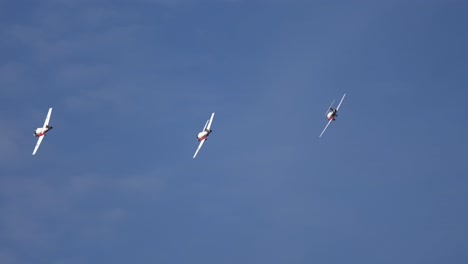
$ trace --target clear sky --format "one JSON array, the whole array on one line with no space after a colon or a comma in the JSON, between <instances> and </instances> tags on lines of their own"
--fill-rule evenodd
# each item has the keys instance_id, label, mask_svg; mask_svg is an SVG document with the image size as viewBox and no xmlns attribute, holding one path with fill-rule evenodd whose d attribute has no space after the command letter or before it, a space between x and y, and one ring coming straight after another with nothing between
<instances>
[{"instance_id":1,"label":"clear sky","mask_svg":"<svg viewBox=\"0 0 468 264\"><path fill-rule=\"evenodd\" d=\"M273 0L134 0L130 1L78 0L0 1L0 264L190 263L194 264L321 263L393 264L398 263L468 263L468 131L466 99L468 95L468 2L447 0L329 1ZM36 142L32 130L42 125L49 106L54 108L50 124L55 128L45 138L36 156L31 155ZM339 116L322 138L318 137L326 122L324 114L332 99L338 99L347 92ZM216 112L210 137L194 161L196 136L212 112Z\"/></svg>"}]
</instances>

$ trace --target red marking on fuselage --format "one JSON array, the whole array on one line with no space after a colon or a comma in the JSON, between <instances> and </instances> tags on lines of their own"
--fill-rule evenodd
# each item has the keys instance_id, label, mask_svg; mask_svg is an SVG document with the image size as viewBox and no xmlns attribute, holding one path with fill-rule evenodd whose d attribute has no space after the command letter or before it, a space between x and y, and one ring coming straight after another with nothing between
<instances>
[{"instance_id":1,"label":"red marking on fuselage","mask_svg":"<svg viewBox=\"0 0 468 264\"><path fill-rule=\"evenodd\" d=\"M36 137L40 137L46 135L46 134L48 131L41 133L36 135Z\"/></svg>"},{"instance_id":2,"label":"red marking on fuselage","mask_svg":"<svg viewBox=\"0 0 468 264\"><path fill-rule=\"evenodd\" d=\"M198 141L201 141L207 138L207 136L206 136L199 138Z\"/></svg>"}]
</instances>

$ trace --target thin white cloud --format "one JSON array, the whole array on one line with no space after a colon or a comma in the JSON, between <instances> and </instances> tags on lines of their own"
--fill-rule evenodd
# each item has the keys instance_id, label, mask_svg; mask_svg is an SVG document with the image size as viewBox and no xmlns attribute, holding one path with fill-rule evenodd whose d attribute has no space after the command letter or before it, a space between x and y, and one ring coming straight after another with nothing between
<instances>
[{"instance_id":1,"label":"thin white cloud","mask_svg":"<svg viewBox=\"0 0 468 264\"><path fill-rule=\"evenodd\" d=\"M164 187L163 175L158 172L151 171L146 173L138 174L105 175L101 174L87 173L74 176L59 175L40 172L32 177L28 177L17 175L3 178L0 188L0 196L3 202L0 212L2 216L0 223L1 239L16 248L21 248L34 252L40 251L44 253L53 252L73 235L75 241L86 241L88 245L107 243L116 238L116 230L120 224L124 223L132 204L151 202L155 202ZM109 205L100 201L103 197L102 193L106 194L104 199L125 199L126 203L121 206ZM0 252L0 259L6 259L12 263L17 258L22 259L13 252Z\"/></svg>"},{"instance_id":2,"label":"thin white cloud","mask_svg":"<svg viewBox=\"0 0 468 264\"><path fill-rule=\"evenodd\" d=\"M0 164L4 166L8 164L15 163L17 162L17 158L19 154L19 149L18 130L13 122L9 119L5 118L0 115L0 131L2 131L2 135L0 138ZM31 128L31 136L33 130Z\"/></svg>"},{"instance_id":3,"label":"thin white cloud","mask_svg":"<svg viewBox=\"0 0 468 264\"><path fill-rule=\"evenodd\" d=\"M0 250L0 263L5 264L15 264L19 263L17 259L17 258L14 253L7 249L4 248Z\"/></svg>"},{"instance_id":4,"label":"thin white cloud","mask_svg":"<svg viewBox=\"0 0 468 264\"><path fill-rule=\"evenodd\" d=\"M105 9L101 7L86 6L75 9L71 7L53 8L47 8L49 4L44 4L42 8L34 9L33 23L6 25L0 35L9 45L19 47L29 56L24 59L13 62L4 61L0 66L0 86L12 95L31 89L40 87L44 79L36 80L34 78L44 78L40 75L31 75L39 68L48 67L48 75L50 81L43 91L55 91L48 94L53 94L57 91L70 90L69 96L65 97L63 104L73 110L81 109L87 111L95 110L99 106L116 107L123 106L123 98L130 89L116 90L120 84L116 85L117 81L109 77L112 74L121 76L120 72L115 72L115 62L124 52L148 27L134 22L135 14L111 8ZM105 53L108 49L113 49L115 53ZM113 23L116 18L119 23Z\"/></svg>"}]
</instances>

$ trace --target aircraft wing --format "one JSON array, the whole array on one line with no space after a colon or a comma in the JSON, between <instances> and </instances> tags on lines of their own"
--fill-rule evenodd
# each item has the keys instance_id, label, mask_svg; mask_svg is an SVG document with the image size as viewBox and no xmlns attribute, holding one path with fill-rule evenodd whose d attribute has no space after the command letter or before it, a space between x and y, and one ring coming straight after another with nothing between
<instances>
[{"instance_id":1,"label":"aircraft wing","mask_svg":"<svg viewBox=\"0 0 468 264\"><path fill-rule=\"evenodd\" d=\"M330 110L330 109L335 101L336 100L333 100L329 107L327 109L325 113L325 116Z\"/></svg>"},{"instance_id":2,"label":"aircraft wing","mask_svg":"<svg viewBox=\"0 0 468 264\"><path fill-rule=\"evenodd\" d=\"M45 128L49 123L50 117L51 117L52 109L53 108L50 108L46 117L43 127Z\"/></svg>"},{"instance_id":3,"label":"aircraft wing","mask_svg":"<svg viewBox=\"0 0 468 264\"><path fill-rule=\"evenodd\" d=\"M39 137L36 145L32 154L33 155L35 155L45 135L43 135Z\"/></svg>"},{"instance_id":4,"label":"aircraft wing","mask_svg":"<svg viewBox=\"0 0 468 264\"><path fill-rule=\"evenodd\" d=\"M336 109L337 110L339 110L340 107L346 95L347 94L344 94L341 100Z\"/></svg>"},{"instance_id":5,"label":"aircraft wing","mask_svg":"<svg viewBox=\"0 0 468 264\"><path fill-rule=\"evenodd\" d=\"M215 113L213 112L210 119L208 123L207 129L210 130L211 128L212 123Z\"/></svg>"},{"instance_id":6,"label":"aircraft wing","mask_svg":"<svg viewBox=\"0 0 468 264\"><path fill-rule=\"evenodd\" d=\"M193 157L193 160L197 155L198 153L206 139L202 139L204 140L201 140L199 145Z\"/></svg>"},{"instance_id":7,"label":"aircraft wing","mask_svg":"<svg viewBox=\"0 0 468 264\"><path fill-rule=\"evenodd\" d=\"M329 121L322 132L319 137L321 137L324 133L327 128L333 120L332 118L330 121L329 119Z\"/></svg>"},{"instance_id":8,"label":"aircraft wing","mask_svg":"<svg viewBox=\"0 0 468 264\"><path fill-rule=\"evenodd\" d=\"M205 131L206 127L207 128L209 121L210 120L207 120L202 131Z\"/></svg>"}]
</instances>

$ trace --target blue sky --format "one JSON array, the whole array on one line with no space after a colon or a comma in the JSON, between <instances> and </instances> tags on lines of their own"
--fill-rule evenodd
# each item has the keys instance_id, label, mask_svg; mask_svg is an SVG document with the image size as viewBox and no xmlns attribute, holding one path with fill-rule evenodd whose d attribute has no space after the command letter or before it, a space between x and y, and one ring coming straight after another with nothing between
<instances>
[{"instance_id":1,"label":"blue sky","mask_svg":"<svg viewBox=\"0 0 468 264\"><path fill-rule=\"evenodd\" d=\"M468 262L467 152L468 40L466 33L468 5L462 1L313 1L287 0L261 1L143 0L127 1L46 0L42 1L0 1L0 106L0 264L162 263L464 263ZM36 156L31 156L36 141L31 132L42 123L49 107L54 107L51 122L55 129L46 137ZM333 99L338 99L347 92L339 118L329 128L323 138L317 138L326 123L324 112ZM198 143L195 138L212 111L216 112L212 134L195 160L191 159Z\"/></svg>"}]
</instances>

